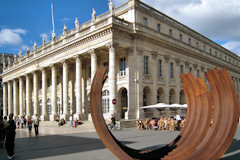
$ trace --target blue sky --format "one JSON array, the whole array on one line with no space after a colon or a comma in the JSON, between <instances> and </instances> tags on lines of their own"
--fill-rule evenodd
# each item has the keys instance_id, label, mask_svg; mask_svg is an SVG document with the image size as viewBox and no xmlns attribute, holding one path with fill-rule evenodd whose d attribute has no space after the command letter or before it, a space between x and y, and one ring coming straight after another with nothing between
<instances>
[{"instance_id":1,"label":"blue sky","mask_svg":"<svg viewBox=\"0 0 240 160\"><path fill-rule=\"evenodd\" d=\"M76 16L78 19L80 24L85 22L91 19L92 8L95 8L98 16L108 10L108 0L90 0L86 1L80 0L56 0L49 1L51 0L0 0L0 40L0 52L11 53L17 54L21 48L25 54L25 52L27 45L31 50L35 40L39 46L42 44L42 37L44 36L47 40L51 39L52 28L51 13L51 2L53 3L55 24L55 32L57 36L61 35L65 23L68 29L69 30L75 27L74 23ZM8 36L9 38L5 37Z\"/></svg>"},{"instance_id":2,"label":"blue sky","mask_svg":"<svg viewBox=\"0 0 240 160\"><path fill-rule=\"evenodd\" d=\"M51 2L53 2L55 23L55 32L57 36L61 35L63 30L63 25L66 24L68 30L74 28L74 23L76 16L78 19L80 24L85 22L91 19L92 8L95 8L97 15L101 14L108 11L108 6L109 0L29 0L0 0L0 53L11 53L18 54L20 48L25 53L28 46L31 51L35 40L39 46L42 44L42 38L45 37L46 41L51 39L52 26L51 15ZM226 48L239 55L240 55L240 0L180 0L142 0L143 2L155 7L157 9L200 33ZM113 0L116 7L128 0Z\"/></svg>"}]
</instances>

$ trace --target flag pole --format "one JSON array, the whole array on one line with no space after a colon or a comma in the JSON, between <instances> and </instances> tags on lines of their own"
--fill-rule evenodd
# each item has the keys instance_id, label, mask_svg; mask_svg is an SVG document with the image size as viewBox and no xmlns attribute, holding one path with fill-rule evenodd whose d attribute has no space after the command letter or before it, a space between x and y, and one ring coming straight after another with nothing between
<instances>
[{"instance_id":1,"label":"flag pole","mask_svg":"<svg viewBox=\"0 0 240 160\"><path fill-rule=\"evenodd\" d=\"M52 23L53 29L53 33L55 33L54 22L53 7L53 4L51 2L51 6L52 16Z\"/></svg>"}]
</instances>

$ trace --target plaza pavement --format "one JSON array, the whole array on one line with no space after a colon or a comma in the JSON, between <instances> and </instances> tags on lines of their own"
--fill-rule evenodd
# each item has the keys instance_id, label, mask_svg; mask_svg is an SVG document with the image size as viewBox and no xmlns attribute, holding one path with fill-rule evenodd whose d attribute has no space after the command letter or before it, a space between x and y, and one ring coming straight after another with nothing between
<instances>
[{"instance_id":1,"label":"plaza pavement","mask_svg":"<svg viewBox=\"0 0 240 160\"><path fill-rule=\"evenodd\" d=\"M30 137L26 128L20 129L16 129L15 152L16 160L117 160L118 158L113 155L104 145L101 141L96 133L94 128L90 126L89 127L84 125L77 128L61 127L52 126L50 127L44 126L40 126L40 132L38 137L35 136L33 131ZM152 131L138 130L135 128L131 128L112 132L115 136L119 140L130 147L137 149L152 149L160 147L172 141L178 134L178 132L162 131ZM222 159L223 160L240 160L240 126L239 126L231 147L229 149ZM5 149L0 149L0 160L6 160L7 155Z\"/></svg>"}]
</instances>

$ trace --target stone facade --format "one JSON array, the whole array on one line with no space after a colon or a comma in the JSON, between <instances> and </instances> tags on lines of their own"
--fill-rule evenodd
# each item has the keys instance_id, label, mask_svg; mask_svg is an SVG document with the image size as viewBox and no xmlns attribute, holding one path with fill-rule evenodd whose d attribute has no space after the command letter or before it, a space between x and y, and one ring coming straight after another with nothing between
<instances>
[{"instance_id":1,"label":"stone facade","mask_svg":"<svg viewBox=\"0 0 240 160\"><path fill-rule=\"evenodd\" d=\"M71 114L76 118L86 119L89 114L89 95L92 79L97 69L101 64L108 68L108 78L103 87L103 108L104 116L109 116L114 113L117 118L128 119L134 119L144 116L142 106L160 103L186 103L184 93L181 86L180 74L185 73L192 72L195 77L203 77L205 72L215 67L226 68L229 72L235 84L238 94L240 93L240 57L229 51L207 38L173 19L138 0L129 0L127 3L115 8L109 2L110 11L96 17L96 12L93 8L92 20L80 25L76 18L75 25L77 27L69 31L64 27L63 35L56 37L54 33L52 41L45 43L45 39L40 47L35 45L33 52L28 50L25 55L21 55L12 63L7 67L5 67L2 75L3 83L3 114L6 115L12 112L16 115L21 115L31 116L35 114L41 115L42 120L49 120L53 121L57 116L67 119ZM112 104L112 99L117 99L117 105Z\"/></svg>"},{"instance_id":2,"label":"stone facade","mask_svg":"<svg viewBox=\"0 0 240 160\"><path fill-rule=\"evenodd\" d=\"M0 74L2 74L3 70L3 68L7 66L9 61L9 59L11 64L14 60L14 55L12 54L0 53ZM0 76L0 115L3 115L3 88L2 83L2 79ZM16 58L16 55L15 56Z\"/></svg>"}]
</instances>

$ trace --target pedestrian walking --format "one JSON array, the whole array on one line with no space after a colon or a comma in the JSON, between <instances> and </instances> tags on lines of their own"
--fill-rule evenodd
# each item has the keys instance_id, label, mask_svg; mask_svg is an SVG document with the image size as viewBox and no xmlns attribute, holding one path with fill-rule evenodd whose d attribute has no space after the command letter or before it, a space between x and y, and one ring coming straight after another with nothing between
<instances>
[{"instance_id":1,"label":"pedestrian walking","mask_svg":"<svg viewBox=\"0 0 240 160\"><path fill-rule=\"evenodd\" d=\"M1 115L0 117L0 148L3 148L2 138L4 127L3 121L3 117Z\"/></svg>"},{"instance_id":2,"label":"pedestrian walking","mask_svg":"<svg viewBox=\"0 0 240 160\"><path fill-rule=\"evenodd\" d=\"M30 137L31 136L32 128L32 124L33 122L30 116L29 116L27 120L27 124L29 132Z\"/></svg>"},{"instance_id":3,"label":"pedestrian walking","mask_svg":"<svg viewBox=\"0 0 240 160\"><path fill-rule=\"evenodd\" d=\"M24 124L24 117L22 115L21 120L21 128L23 128Z\"/></svg>"},{"instance_id":4,"label":"pedestrian walking","mask_svg":"<svg viewBox=\"0 0 240 160\"><path fill-rule=\"evenodd\" d=\"M2 126L1 130L0 141L0 147L3 148L5 142L6 134L6 127L8 126L7 117L8 116L4 116L3 120L2 118L0 119L2 119L0 123L1 123L1 128Z\"/></svg>"},{"instance_id":5,"label":"pedestrian walking","mask_svg":"<svg viewBox=\"0 0 240 160\"><path fill-rule=\"evenodd\" d=\"M73 119L71 115L69 118L70 124L71 129L73 126Z\"/></svg>"},{"instance_id":6,"label":"pedestrian walking","mask_svg":"<svg viewBox=\"0 0 240 160\"><path fill-rule=\"evenodd\" d=\"M34 124L35 136L38 136L39 130L39 120L40 122L38 115L36 114L33 122Z\"/></svg>"},{"instance_id":7,"label":"pedestrian walking","mask_svg":"<svg viewBox=\"0 0 240 160\"><path fill-rule=\"evenodd\" d=\"M23 116L24 125L26 128L27 118L26 120L25 116Z\"/></svg>"},{"instance_id":8,"label":"pedestrian walking","mask_svg":"<svg viewBox=\"0 0 240 160\"><path fill-rule=\"evenodd\" d=\"M110 130L114 129L112 130L117 130L116 126L116 122L115 118L113 114L111 114L111 117Z\"/></svg>"},{"instance_id":9,"label":"pedestrian walking","mask_svg":"<svg viewBox=\"0 0 240 160\"><path fill-rule=\"evenodd\" d=\"M15 154L14 156L14 145L15 137L16 131L15 133L16 126L15 121L13 120L13 116L12 112L9 116L9 120L6 128L6 139L5 146L8 154L8 158L9 160L14 158Z\"/></svg>"},{"instance_id":10,"label":"pedestrian walking","mask_svg":"<svg viewBox=\"0 0 240 160\"><path fill-rule=\"evenodd\" d=\"M21 120L20 117L18 117L16 118L17 128L21 128L20 127Z\"/></svg>"}]
</instances>

